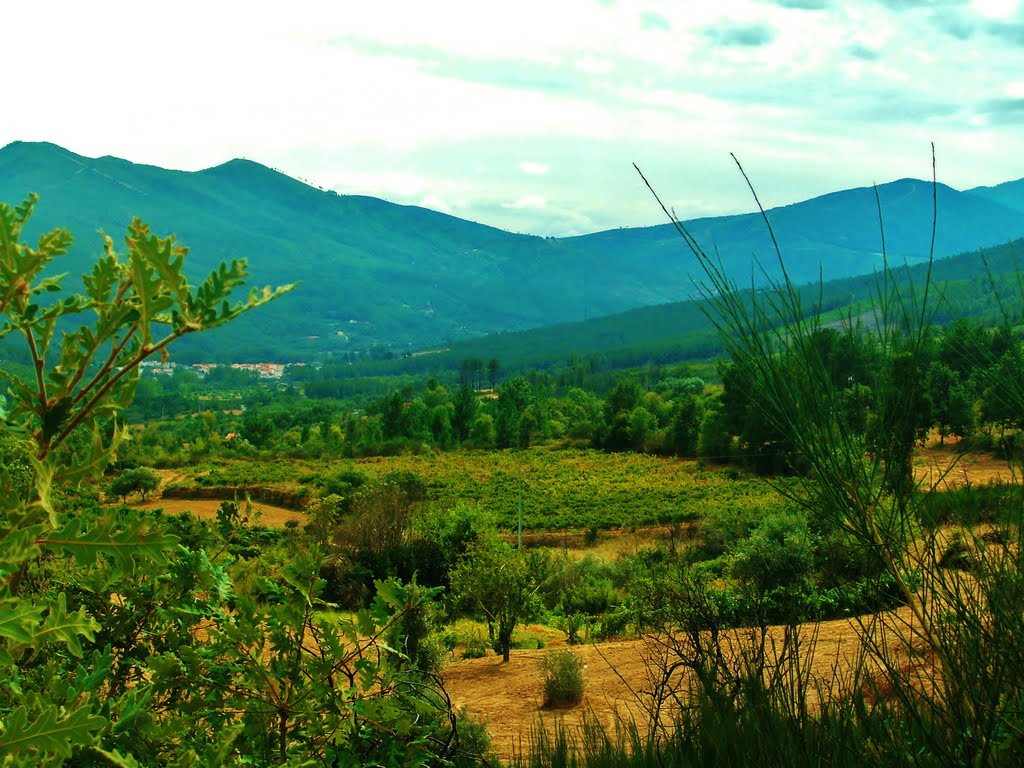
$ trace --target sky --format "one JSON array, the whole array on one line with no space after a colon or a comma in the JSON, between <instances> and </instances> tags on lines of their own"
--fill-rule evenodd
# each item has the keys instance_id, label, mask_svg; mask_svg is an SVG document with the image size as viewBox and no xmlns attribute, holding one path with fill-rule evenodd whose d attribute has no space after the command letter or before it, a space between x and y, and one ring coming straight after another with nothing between
<instances>
[{"instance_id":1,"label":"sky","mask_svg":"<svg viewBox=\"0 0 1024 768\"><path fill-rule=\"evenodd\" d=\"M753 200L729 153L740 158L766 208L905 177L931 178L931 142L936 144L938 179L960 190L1024 177L1024 8L1018 0L634 0L454 0L287 2L53 0L5 4L0 62L5 96L0 111L0 147L13 140L50 141L87 156L111 155L168 168L198 170L241 156L342 194L364 194L435 209L509 230L559 236L665 221L631 164L638 164L676 214L682 218L752 211Z\"/></svg>"}]
</instances>

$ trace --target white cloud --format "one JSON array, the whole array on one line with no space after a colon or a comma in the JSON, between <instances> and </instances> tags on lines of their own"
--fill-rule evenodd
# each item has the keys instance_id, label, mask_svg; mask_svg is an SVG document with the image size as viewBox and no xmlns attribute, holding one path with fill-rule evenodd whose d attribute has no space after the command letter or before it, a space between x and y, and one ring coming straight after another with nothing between
<instances>
[{"instance_id":1,"label":"white cloud","mask_svg":"<svg viewBox=\"0 0 1024 768\"><path fill-rule=\"evenodd\" d=\"M516 209L524 209L545 208L547 200L542 196L538 195L524 195L514 202L501 204L503 208Z\"/></svg>"},{"instance_id":2,"label":"white cloud","mask_svg":"<svg viewBox=\"0 0 1024 768\"><path fill-rule=\"evenodd\" d=\"M1012 18L1017 12L1019 4L1019 0L974 0L973 5L975 10L981 15L987 18L994 19L1005 19Z\"/></svg>"},{"instance_id":3,"label":"white cloud","mask_svg":"<svg viewBox=\"0 0 1024 768\"><path fill-rule=\"evenodd\" d=\"M521 161L518 165L519 169L524 173L530 175L542 175L547 174L549 170L549 166L543 163L531 161Z\"/></svg>"},{"instance_id":4,"label":"white cloud","mask_svg":"<svg viewBox=\"0 0 1024 768\"><path fill-rule=\"evenodd\" d=\"M614 62L607 58L595 56L588 54L575 61L574 65L577 70L592 75L602 75L610 73L614 68Z\"/></svg>"},{"instance_id":5,"label":"white cloud","mask_svg":"<svg viewBox=\"0 0 1024 768\"><path fill-rule=\"evenodd\" d=\"M358 4L298 0L290 5L181 2L172 5L100 0L88 4L70 0L5 7L0 67L11 74L31 63L31 77L8 79L10 109L0 122L0 145L16 139L55 141L85 155L120 155L134 161L197 170L241 155L334 189L424 205L494 224L545 233L656 222L659 214L633 176L631 161L657 170L664 191L699 212L749 210L747 194L735 180L727 152L736 151L757 171L764 194L785 203L834 189L929 172L921 157L936 140L944 180L965 187L1024 175L1024 151L1017 126L990 113L991 102L1023 97L1024 50L1003 21L1021 13L1018 2L976 0L961 16L1004 27L1005 35L951 36L932 7L907 3L781 3L768 0L721 0L715 3L629 0L603 5L587 0L526 0L509 7L468 0ZM766 34L739 37L761 45L718 45L706 31L735 29L735 19Z\"/></svg>"}]
</instances>

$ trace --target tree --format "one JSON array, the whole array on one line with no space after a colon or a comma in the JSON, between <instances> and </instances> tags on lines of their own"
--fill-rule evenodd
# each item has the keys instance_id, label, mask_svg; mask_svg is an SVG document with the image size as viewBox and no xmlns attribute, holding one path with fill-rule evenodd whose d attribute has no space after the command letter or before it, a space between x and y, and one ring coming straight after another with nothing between
<instances>
[{"instance_id":1,"label":"tree","mask_svg":"<svg viewBox=\"0 0 1024 768\"><path fill-rule=\"evenodd\" d=\"M390 439L401 436L405 431L404 400L401 393L396 391L380 404L380 420L384 439Z\"/></svg>"},{"instance_id":2,"label":"tree","mask_svg":"<svg viewBox=\"0 0 1024 768\"><path fill-rule=\"evenodd\" d=\"M468 439L472 446L478 448L486 448L495 446L496 432L494 425L494 419L490 414L484 413L480 413L473 421L470 427Z\"/></svg>"},{"instance_id":3,"label":"tree","mask_svg":"<svg viewBox=\"0 0 1024 768\"><path fill-rule=\"evenodd\" d=\"M473 389L477 389L484 370L484 364L482 360L478 358L472 358L470 359L464 359L460 364L459 377L460 385Z\"/></svg>"},{"instance_id":4,"label":"tree","mask_svg":"<svg viewBox=\"0 0 1024 768\"><path fill-rule=\"evenodd\" d=\"M938 359L953 372L958 380L963 380L979 367L986 367L999 357L989 357L989 341L984 330L978 322L960 318L950 324L941 335L938 346Z\"/></svg>"},{"instance_id":5,"label":"tree","mask_svg":"<svg viewBox=\"0 0 1024 768\"><path fill-rule=\"evenodd\" d=\"M975 410L975 395L971 388L965 382L954 386L951 390L948 397L947 414L950 433L960 437L969 437L975 430L977 423L977 418Z\"/></svg>"},{"instance_id":6,"label":"tree","mask_svg":"<svg viewBox=\"0 0 1024 768\"><path fill-rule=\"evenodd\" d=\"M451 575L452 591L460 605L483 614L487 622L489 633L496 651L502 655L503 661L509 661L512 635L517 625L532 618L540 606L537 594L540 585L531 572L525 556L494 534L480 538L471 544Z\"/></svg>"},{"instance_id":7,"label":"tree","mask_svg":"<svg viewBox=\"0 0 1024 768\"><path fill-rule=\"evenodd\" d=\"M497 358L491 358L487 364L487 373L490 384L490 388L494 390L497 384L498 376L500 372L500 363Z\"/></svg>"},{"instance_id":8,"label":"tree","mask_svg":"<svg viewBox=\"0 0 1024 768\"><path fill-rule=\"evenodd\" d=\"M99 742L110 723L139 705L104 693L115 683L105 679L112 661L98 648L90 658L82 650L103 628L84 606L73 609L65 592L46 598L21 591L23 577L30 565L44 554L73 557L81 568L89 568L103 555L112 569L107 584L129 583L139 570L165 567L177 539L146 521L121 522L112 516L62 515L53 492L58 488L68 491L99 476L127 435L114 419L130 403L139 377L139 364L185 335L217 327L281 295L291 287L252 291L244 302L231 304L228 296L248 277L244 260L223 264L195 289L181 273L186 251L171 238L158 238L137 218L128 228L124 259L106 236L104 253L84 278L84 295L66 295L44 304L41 297L61 291L60 278L43 277L44 268L71 248L72 236L61 228L42 235L35 248L19 241L39 199L34 195L15 208L0 203L0 309L6 321L0 333L24 338L37 375L27 382L3 370L11 398L7 421L16 427L31 455L34 488L28 495L18 495L11 483L0 483L0 610L6 617L0 628L0 716L5 726L0 758L19 764L54 763ZM62 647L30 679L19 674L18 660L53 648ZM94 325L72 328L60 322L86 312L95 315ZM59 327L64 327L56 365L51 354ZM136 690L140 703L148 695L142 678Z\"/></svg>"},{"instance_id":9,"label":"tree","mask_svg":"<svg viewBox=\"0 0 1024 768\"><path fill-rule=\"evenodd\" d=\"M883 367L877 398L877 419L871 440L875 451L885 464L883 486L903 499L914 485L912 457L915 444L925 436L932 422L931 405L927 397L922 374L922 354L920 348L901 342L891 352Z\"/></svg>"},{"instance_id":10,"label":"tree","mask_svg":"<svg viewBox=\"0 0 1024 768\"><path fill-rule=\"evenodd\" d=\"M451 409L444 405L437 405L432 410L430 414L430 429L435 443L444 449L450 448L455 441L455 436L451 422Z\"/></svg>"},{"instance_id":11,"label":"tree","mask_svg":"<svg viewBox=\"0 0 1024 768\"><path fill-rule=\"evenodd\" d=\"M241 431L242 436L256 448L265 448L270 446L276 436L277 430L273 422L268 416L261 413L247 413L243 420Z\"/></svg>"},{"instance_id":12,"label":"tree","mask_svg":"<svg viewBox=\"0 0 1024 768\"><path fill-rule=\"evenodd\" d=\"M460 386L456 393L453 403L452 426L460 441L465 441L469 436L470 429L479 409L479 403L473 390L467 386Z\"/></svg>"},{"instance_id":13,"label":"tree","mask_svg":"<svg viewBox=\"0 0 1024 768\"><path fill-rule=\"evenodd\" d=\"M932 362L928 369L926 383L928 396L931 406L932 421L938 428L940 436L940 444L944 442L945 436L951 433L952 413L950 397L953 390L958 383L957 374L945 363L937 360Z\"/></svg>"},{"instance_id":14,"label":"tree","mask_svg":"<svg viewBox=\"0 0 1024 768\"><path fill-rule=\"evenodd\" d=\"M796 451L791 435L780 422L780 415L795 403L791 389L768 394L764 383L765 379L786 379L792 374L789 369L792 359L782 355L771 358L761 367L736 354L728 363L720 364L719 369L723 382L723 391L720 401L724 424L731 434L739 437L739 447L748 461L757 471L770 473L791 471Z\"/></svg>"},{"instance_id":15,"label":"tree","mask_svg":"<svg viewBox=\"0 0 1024 768\"><path fill-rule=\"evenodd\" d=\"M532 400L532 387L525 378L518 376L506 382L499 388L496 406L495 427L497 448L521 447L528 447L530 438L529 421L525 421L526 429L524 429L524 416Z\"/></svg>"},{"instance_id":16,"label":"tree","mask_svg":"<svg viewBox=\"0 0 1024 768\"><path fill-rule=\"evenodd\" d=\"M668 446L672 453L679 456L692 456L696 453L704 411L702 402L693 394L686 394L676 401L673 408L668 437Z\"/></svg>"},{"instance_id":17,"label":"tree","mask_svg":"<svg viewBox=\"0 0 1024 768\"><path fill-rule=\"evenodd\" d=\"M652 413L642 406L638 406L628 413L628 424L627 431L631 449L638 452L642 452L648 439L657 427L657 419Z\"/></svg>"},{"instance_id":18,"label":"tree","mask_svg":"<svg viewBox=\"0 0 1024 768\"><path fill-rule=\"evenodd\" d=\"M110 485L107 491L112 495L121 497L126 504L128 495L139 492L144 503L147 492L155 490L159 487L159 476L152 470L146 467L139 467L132 469L126 470L118 475Z\"/></svg>"}]
</instances>

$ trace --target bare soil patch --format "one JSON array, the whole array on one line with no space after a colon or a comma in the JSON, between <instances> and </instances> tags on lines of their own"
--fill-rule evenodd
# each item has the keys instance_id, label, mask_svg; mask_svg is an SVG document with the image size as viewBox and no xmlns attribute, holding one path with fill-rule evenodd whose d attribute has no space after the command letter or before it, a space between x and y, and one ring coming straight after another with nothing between
<instances>
[{"instance_id":1,"label":"bare soil patch","mask_svg":"<svg viewBox=\"0 0 1024 768\"><path fill-rule=\"evenodd\" d=\"M918 450L914 460L914 470L916 479L927 487L935 487L938 491L952 490L963 487L968 484L977 485L1001 482L1006 483L1015 483L1020 481L1019 477L1012 469L1006 460L998 458L990 454L973 453L962 455L958 452L956 442L947 438L945 445L940 445L936 442Z\"/></svg>"},{"instance_id":2,"label":"bare soil patch","mask_svg":"<svg viewBox=\"0 0 1024 768\"><path fill-rule=\"evenodd\" d=\"M161 509L170 514L180 514L188 511L203 520L215 520L222 501L218 499L152 498L144 502L139 502L131 505L139 509ZM252 509L255 517L250 521L272 528L283 528L288 521L294 520L300 523L305 522L305 515L297 511L259 501L252 500ZM161 480L157 495L162 492L163 488L170 484L184 481L187 477L186 473L176 469L155 470Z\"/></svg>"},{"instance_id":3,"label":"bare soil patch","mask_svg":"<svg viewBox=\"0 0 1024 768\"><path fill-rule=\"evenodd\" d=\"M179 514L185 512L189 512L201 519L208 520L215 520L222 501L214 499L200 499L196 500L182 499L151 499L144 503L138 503L133 506L140 509L161 509L170 514ZM273 528L282 528L290 519L302 523L305 519L305 515L300 512L270 505L259 501L252 501L252 511L260 516L249 521Z\"/></svg>"},{"instance_id":4,"label":"bare soil patch","mask_svg":"<svg viewBox=\"0 0 1024 768\"><path fill-rule=\"evenodd\" d=\"M485 720L495 753L504 760L523 749L533 734L541 727L551 733L559 722L570 732L583 723L585 714L592 714L612 734L619 723L634 721L643 729L647 724L644 692L652 690L648 672L656 650L641 639L580 646L576 648L584 660L586 688L583 703L570 709L543 710L543 681L538 661L547 650L513 650L510 662L505 665L497 655L453 662L443 671L443 679L456 707L465 706L474 717ZM862 630L855 619L840 619L801 627L801 642L808 655L813 676L834 692L845 690L846 676L861 648ZM903 608L881 616L889 626L900 625L905 629L912 622L910 608ZM784 628L777 627L770 629L770 640L781 646ZM744 630L736 630L735 641L744 643ZM556 640L547 647L560 645Z\"/></svg>"}]
</instances>

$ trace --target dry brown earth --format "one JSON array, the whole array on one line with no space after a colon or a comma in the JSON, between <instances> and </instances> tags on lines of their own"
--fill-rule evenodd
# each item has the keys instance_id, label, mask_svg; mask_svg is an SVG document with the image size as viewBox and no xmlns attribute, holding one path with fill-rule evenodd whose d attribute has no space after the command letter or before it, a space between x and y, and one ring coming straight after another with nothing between
<instances>
[{"instance_id":1,"label":"dry brown earth","mask_svg":"<svg viewBox=\"0 0 1024 768\"><path fill-rule=\"evenodd\" d=\"M201 519L215 520L217 511L221 504L221 500L211 499L188 500L184 499L151 499L146 502L132 505L140 509L163 509L166 513L175 514L189 512ZM293 520L300 522L304 521L306 517L303 513L278 507L259 501L252 501L252 507L258 518L250 521L269 527L284 527L286 522Z\"/></svg>"},{"instance_id":2,"label":"dry brown earth","mask_svg":"<svg viewBox=\"0 0 1024 768\"><path fill-rule=\"evenodd\" d=\"M612 734L617 724L631 720L646 728L645 705L650 703L649 661L656 665L656 647L639 639L576 647L585 662L586 693L582 704L571 709L551 710L543 708L543 681L539 666L540 659L557 641L542 650L513 650L510 663L503 663L500 657L489 653L485 658L452 662L443 672L445 685L457 707L465 706L474 717L485 720L497 755L506 760L529 739L531 732L542 726L550 732L559 721L571 731L582 724L585 713L592 713ZM813 676L831 690L844 690L844 675L861 649L862 629L856 620L841 619L802 627L800 635L805 661L809 659ZM885 621L907 627L912 618L909 607L886 614ZM784 629L778 627L770 629L769 642L781 646ZM730 640L742 644L747 639L741 630Z\"/></svg>"}]
</instances>

